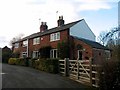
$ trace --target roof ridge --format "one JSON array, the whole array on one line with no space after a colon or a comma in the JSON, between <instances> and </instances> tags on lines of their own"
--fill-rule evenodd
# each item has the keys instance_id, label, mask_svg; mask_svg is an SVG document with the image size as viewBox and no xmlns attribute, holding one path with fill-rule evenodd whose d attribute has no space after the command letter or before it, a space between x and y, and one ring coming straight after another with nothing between
<instances>
[{"instance_id":1,"label":"roof ridge","mask_svg":"<svg viewBox=\"0 0 120 90\"><path fill-rule=\"evenodd\" d=\"M36 37L44 35L51 33L53 33L59 31L64 30L71 27L77 23L85 19L81 19L79 20L65 24L62 26L58 27L54 27L47 30L43 32L39 32L31 34L21 39L20 41L26 40L27 39ZM13 43L19 42L17 41Z\"/></svg>"},{"instance_id":2,"label":"roof ridge","mask_svg":"<svg viewBox=\"0 0 120 90\"><path fill-rule=\"evenodd\" d=\"M95 41L89 40L84 38L76 37L78 36L74 36L72 37L80 40L94 48L102 49L106 50L110 50L108 48L101 44Z\"/></svg>"},{"instance_id":3,"label":"roof ridge","mask_svg":"<svg viewBox=\"0 0 120 90\"><path fill-rule=\"evenodd\" d=\"M48 29L49 30L62 27L73 23L77 23L85 19L81 19L76 21L75 21L65 24L62 26L58 27L58 26Z\"/></svg>"}]
</instances>

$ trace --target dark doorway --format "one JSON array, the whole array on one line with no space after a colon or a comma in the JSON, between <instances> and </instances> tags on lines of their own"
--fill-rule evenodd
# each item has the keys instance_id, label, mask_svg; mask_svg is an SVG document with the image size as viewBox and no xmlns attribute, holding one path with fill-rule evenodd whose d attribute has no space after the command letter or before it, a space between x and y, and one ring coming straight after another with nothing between
<instances>
[{"instance_id":1,"label":"dark doorway","mask_svg":"<svg viewBox=\"0 0 120 90\"><path fill-rule=\"evenodd\" d=\"M78 60L82 60L82 51L80 50L78 50Z\"/></svg>"}]
</instances>

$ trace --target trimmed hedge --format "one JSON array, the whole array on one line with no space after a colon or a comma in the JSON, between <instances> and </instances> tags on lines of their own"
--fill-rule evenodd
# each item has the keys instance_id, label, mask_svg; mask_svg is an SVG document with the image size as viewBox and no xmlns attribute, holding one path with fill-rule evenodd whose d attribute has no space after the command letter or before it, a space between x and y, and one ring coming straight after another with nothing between
<instances>
[{"instance_id":1,"label":"trimmed hedge","mask_svg":"<svg viewBox=\"0 0 120 90\"><path fill-rule=\"evenodd\" d=\"M58 59L45 59L47 60L43 59L38 60L40 61L36 60L35 63L36 68L42 71L53 73L58 73L58 70L59 66L58 68L59 64Z\"/></svg>"},{"instance_id":2,"label":"trimmed hedge","mask_svg":"<svg viewBox=\"0 0 120 90\"><path fill-rule=\"evenodd\" d=\"M35 61L39 59L37 58L31 58L33 59L29 59L29 66L35 68Z\"/></svg>"},{"instance_id":3,"label":"trimmed hedge","mask_svg":"<svg viewBox=\"0 0 120 90\"><path fill-rule=\"evenodd\" d=\"M29 66L29 59L31 58L17 58L16 61L16 63L14 64L24 66Z\"/></svg>"},{"instance_id":4,"label":"trimmed hedge","mask_svg":"<svg viewBox=\"0 0 120 90\"><path fill-rule=\"evenodd\" d=\"M57 59L32 59L30 60L29 61L29 66L39 70L42 71L48 72L51 73L58 73L59 71L58 72L59 68L59 60Z\"/></svg>"},{"instance_id":5,"label":"trimmed hedge","mask_svg":"<svg viewBox=\"0 0 120 90\"><path fill-rule=\"evenodd\" d=\"M26 58L10 58L9 60L9 64L14 64L24 66L28 66L39 70L51 73L58 73L59 71L58 72L59 68L59 60L57 59L42 59L32 58L34 59Z\"/></svg>"},{"instance_id":6,"label":"trimmed hedge","mask_svg":"<svg viewBox=\"0 0 120 90\"><path fill-rule=\"evenodd\" d=\"M8 64L15 65L17 60L17 58L11 58L8 60Z\"/></svg>"}]
</instances>

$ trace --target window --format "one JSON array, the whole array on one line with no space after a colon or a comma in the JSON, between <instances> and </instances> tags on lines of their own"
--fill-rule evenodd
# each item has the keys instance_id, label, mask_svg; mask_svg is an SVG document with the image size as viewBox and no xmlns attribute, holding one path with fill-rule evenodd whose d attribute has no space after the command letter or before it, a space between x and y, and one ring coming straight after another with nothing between
<instances>
[{"instance_id":1,"label":"window","mask_svg":"<svg viewBox=\"0 0 120 90\"><path fill-rule=\"evenodd\" d=\"M50 57L53 58L58 58L58 53L57 49L52 49L50 52Z\"/></svg>"},{"instance_id":2,"label":"window","mask_svg":"<svg viewBox=\"0 0 120 90\"><path fill-rule=\"evenodd\" d=\"M33 51L32 56L34 58L38 58L39 56L39 52L37 51Z\"/></svg>"},{"instance_id":3,"label":"window","mask_svg":"<svg viewBox=\"0 0 120 90\"><path fill-rule=\"evenodd\" d=\"M109 50L105 50L105 54L107 59L110 59L111 55L110 56L110 51Z\"/></svg>"},{"instance_id":4,"label":"window","mask_svg":"<svg viewBox=\"0 0 120 90\"><path fill-rule=\"evenodd\" d=\"M28 45L28 41L26 40L24 41L23 42L23 47L26 47Z\"/></svg>"},{"instance_id":5,"label":"window","mask_svg":"<svg viewBox=\"0 0 120 90\"><path fill-rule=\"evenodd\" d=\"M58 32L56 36L57 38L55 39L60 40L60 32Z\"/></svg>"},{"instance_id":6,"label":"window","mask_svg":"<svg viewBox=\"0 0 120 90\"><path fill-rule=\"evenodd\" d=\"M22 52L22 58L23 58L27 57L27 52Z\"/></svg>"},{"instance_id":7,"label":"window","mask_svg":"<svg viewBox=\"0 0 120 90\"><path fill-rule=\"evenodd\" d=\"M33 41L33 45L39 44L40 42L40 38L38 37L36 38L34 38Z\"/></svg>"},{"instance_id":8,"label":"window","mask_svg":"<svg viewBox=\"0 0 120 90\"><path fill-rule=\"evenodd\" d=\"M19 46L19 43L15 43L14 46L16 48L20 47Z\"/></svg>"},{"instance_id":9,"label":"window","mask_svg":"<svg viewBox=\"0 0 120 90\"><path fill-rule=\"evenodd\" d=\"M55 41L60 40L60 32L56 32L58 33L54 33L50 35L50 41Z\"/></svg>"}]
</instances>

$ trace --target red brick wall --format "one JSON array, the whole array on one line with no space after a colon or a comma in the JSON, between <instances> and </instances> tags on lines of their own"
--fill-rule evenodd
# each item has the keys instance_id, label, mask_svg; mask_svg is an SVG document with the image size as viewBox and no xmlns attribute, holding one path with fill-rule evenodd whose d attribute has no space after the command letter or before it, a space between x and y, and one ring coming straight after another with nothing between
<instances>
[{"instance_id":1,"label":"red brick wall","mask_svg":"<svg viewBox=\"0 0 120 90\"><path fill-rule=\"evenodd\" d=\"M101 64L104 59L105 61L105 50L99 49L94 49L93 47L93 63L97 64Z\"/></svg>"},{"instance_id":2,"label":"red brick wall","mask_svg":"<svg viewBox=\"0 0 120 90\"><path fill-rule=\"evenodd\" d=\"M71 50L70 54L71 52L71 57L69 58L73 59L77 59L78 57L78 52L77 45L79 44L86 50L82 52L83 56L82 60L83 59L87 59L84 57L92 58L92 48L88 45L82 41L78 40L79 39L75 39L71 37L70 36L70 40L74 42L74 47L71 47Z\"/></svg>"},{"instance_id":3,"label":"red brick wall","mask_svg":"<svg viewBox=\"0 0 120 90\"><path fill-rule=\"evenodd\" d=\"M64 30L60 32L60 40L56 41L52 41L51 43L50 38L50 34L46 35L40 37L40 44L34 45L33 44L33 39L29 39L29 56L31 56L33 50L34 51L38 51L41 47L46 46L51 46L53 48L57 48L57 46L58 42L65 41L63 40L68 40L69 32L69 30ZM19 45L20 45L20 47L16 49L17 48L14 48L14 52L18 51L18 49L21 53L22 52L26 51L26 47L22 47L21 45L22 43L21 41Z\"/></svg>"}]
</instances>

